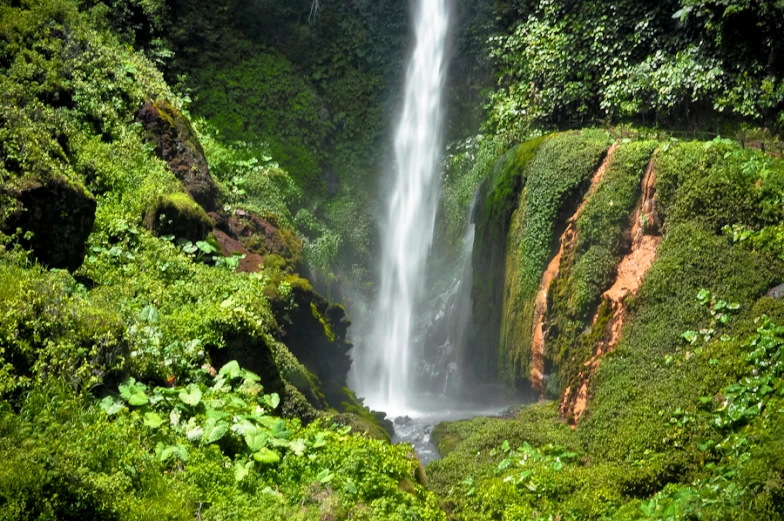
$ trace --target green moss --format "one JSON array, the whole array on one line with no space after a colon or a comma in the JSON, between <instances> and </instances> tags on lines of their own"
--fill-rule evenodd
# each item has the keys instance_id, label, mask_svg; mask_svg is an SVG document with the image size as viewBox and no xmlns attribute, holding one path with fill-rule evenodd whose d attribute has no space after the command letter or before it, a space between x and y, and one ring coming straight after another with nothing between
<instances>
[{"instance_id":1,"label":"green moss","mask_svg":"<svg viewBox=\"0 0 784 521\"><path fill-rule=\"evenodd\" d=\"M608 147L608 136L601 132L584 131L557 135L543 142L532 161L527 166L527 181L519 200L520 204L506 248L506 275L501 333L498 356L499 373L505 383L514 384L521 378L527 378L530 372L530 350L533 326L534 301L542 275L551 257L558 247L557 231L576 208L576 202L587 187L587 182L598 167Z\"/></svg>"},{"instance_id":2,"label":"green moss","mask_svg":"<svg viewBox=\"0 0 784 521\"><path fill-rule=\"evenodd\" d=\"M321 315L318 310L315 303L311 302L310 306L312 311L313 317L317 319L321 324L324 329L324 333L329 341L330 342L335 342L335 335L327 321Z\"/></svg>"},{"instance_id":3,"label":"green moss","mask_svg":"<svg viewBox=\"0 0 784 521\"><path fill-rule=\"evenodd\" d=\"M511 218L517 204L528 173L527 167L546 138L538 138L517 146L500 158L480 186L476 212L476 230L473 254L473 283L472 290L474 322L477 326L481 340L477 344L485 346L481 352L469 354L473 359L468 365L473 368L479 378L494 376L503 368L496 365L500 329L503 315L501 307L505 299L504 284L504 264Z\"/></svg>"},{"instance_id":4,"label":"green moss","mask_svg":"<svg viewBox=\"0 0 784 521\"><path fill-rule=\"evenodd\" d=\"M213 223L201 206L200 206L187 195L182 192L168 195L160 195L146 211L144 219L146 226L160 236L170 235L176 238L194 242L204 240L213 227Z\"/></svg>"},{"instance_id":5,"label":"green moss","mask_svg":"<svg viewBox=\"0 0 784 521\"><path fill-rule=\"evenodd\" d=\"M587 199L575 224L576 238L567 247L561 259L559 273L548 292L547 329L546 334L547 356L560 376L561 390L573 385L582 365L591 357L596 346L603 336L610 310L606 302L600 305L601 294L612 285L618 263L630 247L631 218L635 204L639 204L641 195L641 180L657 145L655 141L620 143L608 165L602 181L597 185L593 194ZM596 324L591 326L595 316Z\"/></svg>"}]
</instances>

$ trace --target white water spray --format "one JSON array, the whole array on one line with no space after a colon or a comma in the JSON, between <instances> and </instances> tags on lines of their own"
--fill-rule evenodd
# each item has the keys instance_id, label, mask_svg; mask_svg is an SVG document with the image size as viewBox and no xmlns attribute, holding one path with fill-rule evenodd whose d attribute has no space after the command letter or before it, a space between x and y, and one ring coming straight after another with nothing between
<instances>
[{"instance_id":1,"label":"white water spray","mask_svg":"<svg viewBox=\"0 0 784 521\"><path fill-rule=\"evenodd\" d=\"M412 407L410 400L414 365L420 353L412 341L413 314L425 284L425 267L432 240L438 192L438 165L441 151L442 95L446 73L445 55L449 22L448 0L418 0L415 31L416 45L407 70L403 113L395 136L396 175L390 201L382 248L381 285L378 302L375 310L373 330L364 347L355 359L356 389L372 409L387 411L391 416L407 413Z\"/></svg>"}]
</instances>

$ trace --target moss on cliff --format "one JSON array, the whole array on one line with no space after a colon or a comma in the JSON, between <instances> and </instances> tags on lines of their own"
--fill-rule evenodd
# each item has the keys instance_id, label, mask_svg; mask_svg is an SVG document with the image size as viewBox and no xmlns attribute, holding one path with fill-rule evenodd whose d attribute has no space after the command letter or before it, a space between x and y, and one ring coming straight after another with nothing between
<instances>
[{"instance_id":1,"label":"moss on cliff","mask_svg":"<svg viewBox=\"0 0 784 521\"><path fill-rule=\"evenodd\" d=\"M604 330L611 312L607 306L599 310L601 294L612 284L620 257L631 248L631 226L632 210L641 197L641 181L657 143L656 141L641 141L620 144L610 160L603 178L585 203L575 224L576 236L568 245L561 260L559 273L548 292L546 354L554 371L558 373L558 387L552 389L557 397L567 387L575 385L578 372L588 360L597 344L604 336Z\"/></svg>"},{"instance_id":2,"label":"moss on cliff","mask_svg":"<svg viewBox=\"0 0 784 521\"><path fill-rule=\"evenodd\" d=\"M472 259L474 276L472 285L473 319L478 326L481 349L468 353L470 364L477 378L495 377L497 370L497 359L498 333L502 318L501 307L504 301L504 276L503 269L511 217L518 203L518 198L525 183L528 172L527 165L534 157L545 138L537 138L515 147L500 158L480 186L475 216L476 232Z\"/></svg>"},{"instance_id":3,"label":"moss on cliff","mask_svg":"<svg viewBox=\"0 0 784 521\"><path fill-rule=\"evenodd\" d=\"M780 519L784 467L769 455L778 448L784 427L780 393L784 375L768 363L782 353L782 329L771 325L784 323L784 303L769 292L784 276L781 252L762 247L759 239L784 216L779 197L784 179L783 161L723 140L705 143L645 142L622 143L603 180L584 207L576 223L577 238L551 291L548 346L560 346L561 351L551 351L553 367L568 381L593 356L614 312L608 300L600 304L592 327L581 330L593 317L605 281L592 287L584 282L594 280L576 268L581 261L593 270L613 265L627 246L630 210L639 198L639 179L655 146L656 198L655 218L664 238L637 294L630 294L623 302L623 325L615 350L591 363L595 372L586 389L587 412L574 431L568 428L555 405L526 407L517 419L484 419L438 426L434 434L448 456L428 467L431 483L454 519L526 518L536 512L544 516L581 519L665 519L668 513L719 518ZM521 223L513 222L509 235L525 244ZM509 257L519 270L528 270L520 254ZM607 255L590 255L600 247ZM575 320L578 326L570 331L568 321ZM521 200L531 195L524 189Z\"/></svg>"},{"instance_id":4,"label":"moss on cliff","mask_svg":"<svg viewBox=\"0 0 784 521\"><path fill-rule=\"evenodd\" d=\"M491 331L485 335L489 356L498 348L496 362L501 381L513 384L530 373L530 349L533 326L533 300L538 290L543 271L557 245L559 226L574 210L587 181L598 166L608 147L608 136L603 132L584 131L558 135L518 150L517 157L525 159L524 172L519 179L506 175L498 175L494 180L492 195L478 211L482 215L506 219L504 224L498 223L499 231L487 232L486 236L492 247L475 249L475 259L497 252L498 256L487 272L480 267L482 260L474 263L475 273L484 273L474 284L474 298L475 320ZM484 300L476 297L483 292L496 297ZM511 171L519 170L521 165L512 163ZM482 280L482 276L494 279L490 283ZM477 237L485 235L478 226Z\"/></svg>"}]
</instances>

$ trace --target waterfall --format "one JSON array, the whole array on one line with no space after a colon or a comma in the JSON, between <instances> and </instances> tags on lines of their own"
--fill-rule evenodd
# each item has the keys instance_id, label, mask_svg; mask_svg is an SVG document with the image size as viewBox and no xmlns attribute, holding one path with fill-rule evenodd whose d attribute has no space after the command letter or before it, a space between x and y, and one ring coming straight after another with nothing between
<instances>
[{"instance_id":1,"label":"waterfall","mask_svg":"<svg viewBox=\"0 0 784 521\"><path fill-rule=\"evenodd\" d=\"M389 195L388 215L385 223L381 262L381 286L375 307L372 329L360 351L354 356L357 392L371 408L385 411L394 416L410 410L414 371L421 355L419 347L414 344L412 334L415 310L426 284L425 267L432 240L438 192L438 171L441 148L442 95L446 73L446 47L449 22L448 0L418 0L415 15L415 48L407 69L402 115L396 131L394 145L396 161L394 183Z\"/></svg>"},{"instance_id":2,"label":"waterfall","mask_svg":"<svg viewBox=\"0 0 784 521\"><path fill-rule=\"evenodd\" d=\"M473 323L471 292L473 280L472 256L475 233L475 223L469 218L469 224L463 238L460 254L456 261L449 259L447 263L440 262L430 267L431 277L434 281L431 292L420 312L422 319L418 325L421 332L423 346L425 346L423 361L419 368L420 387L424 392L435 394L450 398L457 398L464 394L465 372L465 357L467 345L471 342L471 327Z\"/></svg>"}]
</instances>

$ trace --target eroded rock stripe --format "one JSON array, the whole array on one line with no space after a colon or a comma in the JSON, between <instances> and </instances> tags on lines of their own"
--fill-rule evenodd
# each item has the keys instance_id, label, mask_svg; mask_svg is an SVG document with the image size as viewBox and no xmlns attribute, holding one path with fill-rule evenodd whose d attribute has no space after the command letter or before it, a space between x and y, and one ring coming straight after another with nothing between
<instances>
[{"instance_id":1,"label":"eroded rock stripe","mask_svg":"<svg viewBox=\"0 0 784 521\"><path fill-rule=\"evenodd\" d=\"M533 389L543 397L544 389L545 331L545 318L547 309L548 293L550 286L559 273L561 261L566 250L573 247L576 239L576 222L583 210L587 202L603 179L614 154L618 148L619 144L617 141L608 151L604 160L591 179L590 187L582 202L573 215L568 219L566 228L560 238L559 250L549 264L542 277L539 289L535 299L533 321L532 348L532 367L530 376Z\"/></svg>"},{"instance_id":2,"label":"eroded rock stripe","mask_svg":"<svg viewBox=\"0 0 784 521\"><path fill-rule=\"evenodd\" d=\"M655 207L655 175L654 159L650 160L642 182L642 193L631 219L631 233L632 243L630 251L619 263L616 278L613 284L603 295L603 299L610 303L611 317L606 325L604 337L598 344L591 359L586 362L578 377L578 383L574 386L566 389L562 398L561 411L563 416L569 418L574 428L585 413L589 399L590 383L604 356L613 351L620 338L627 314L624 300L629 295L636 295L648 271L654 263L661 240ZM594 326L598 319L598 312L593 321Z\"/></svg>"}]
</instances>

